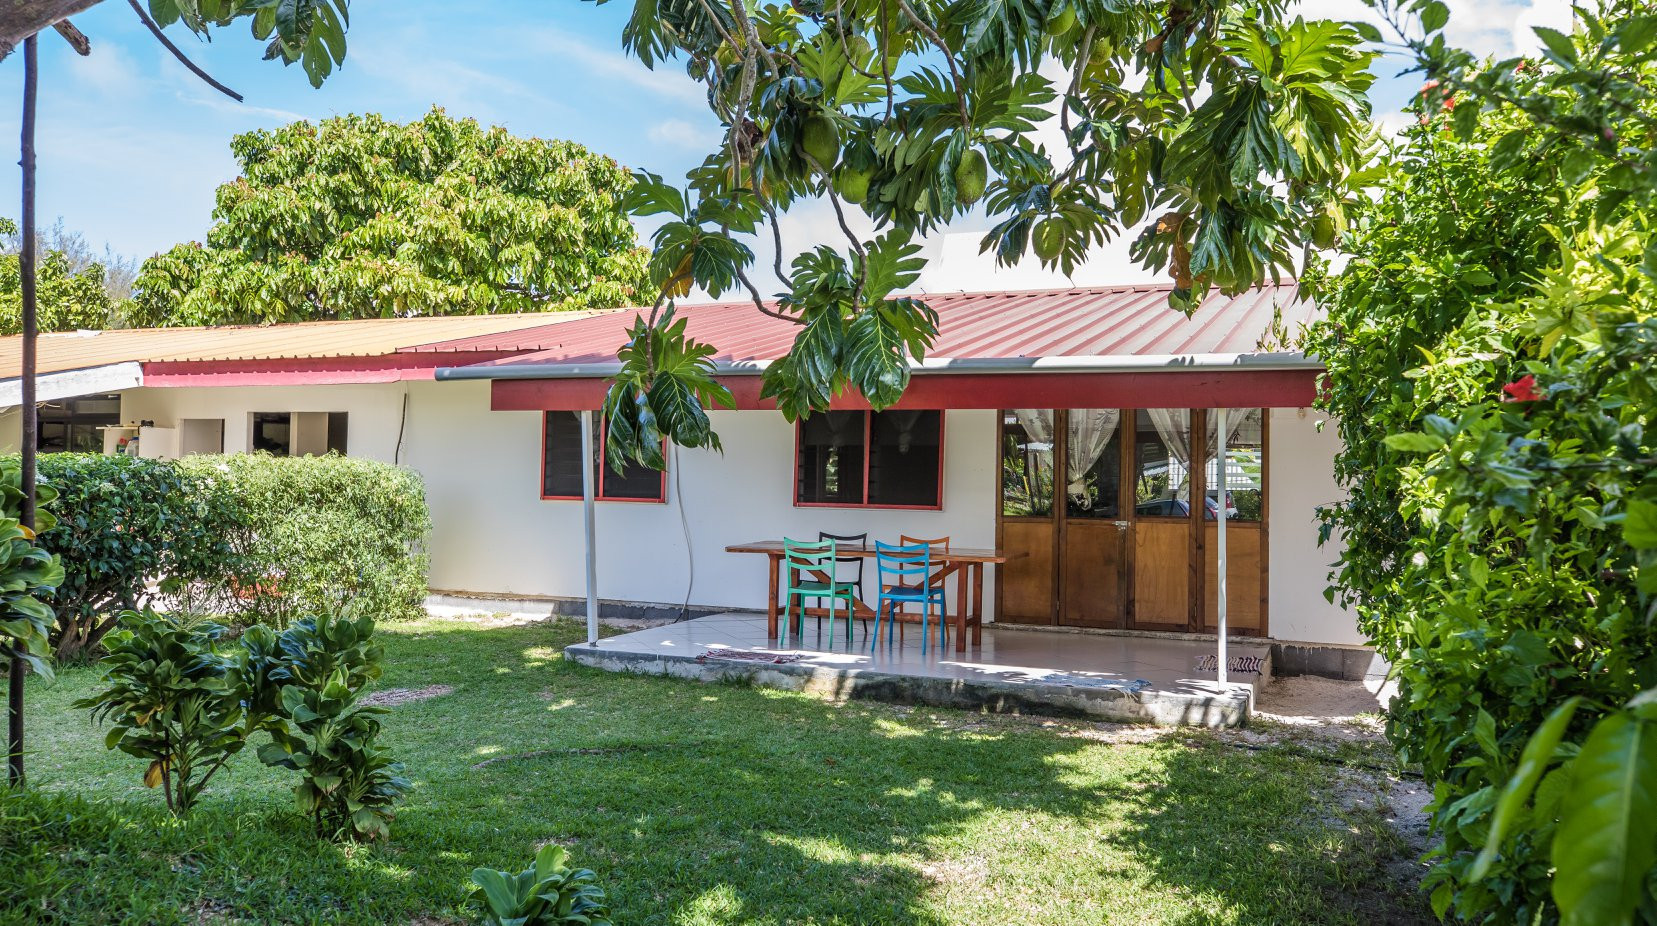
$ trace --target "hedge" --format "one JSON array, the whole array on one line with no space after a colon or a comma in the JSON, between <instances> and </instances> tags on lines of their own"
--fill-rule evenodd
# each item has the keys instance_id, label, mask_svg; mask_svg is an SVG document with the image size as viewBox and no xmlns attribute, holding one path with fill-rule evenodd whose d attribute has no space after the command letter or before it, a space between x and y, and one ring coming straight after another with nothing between
<instances>
[{"instance_id":1,"label":"hedge","mask_svg":"<svg viewBox=\"0 0 1657 926\"><path fill-rule=\"evenodd\" d=\"M229 538L242 519L233 498L206 490L194 477L163 461L97 454L65 453L42 455L38 460L39 479L59 493L48 509L57 516L57 524L40 535L41 546L60 556L66 575L53 600L58 616L52 643L60 659L73 659L97 647L122 611L150 605L158 594L195 586L222 585L237 566Z\"/></svg>"},{"instance_id":2,"label":"hedge","mask_svg":"<svg viewBox=\"0 0 1657 926\"><path fill-rule=\"evenodd\" d=\"M67 576L53 601L60 614L54 644L63 659L94 648L122 610L156 606L207 612L235 622L285 626L290 618L336 610L344 602L380 620L420 616L426 591L428 515L422 482L411 470L373 461L335 456L283 458L262 454L194 456L173 462L91 454L48 454L39 459L41 479L60 493L51 508L59 524L41 536L42 546L60 555Z\"/></svg>"},{"instance_id":3,"label":"hedge","mask_svg":"<svg viewBox=\"0 0 1657 926\"><path fill-rule=\"evenodd\" d=\"M231 540L241 562L236 586L210 608L242 622L285 626L290 618L338 611L343 604L381 620L422 616L428 565L426 544L431 525L422 480L413 470L375 461L331 455L318 457L278 457L262 454L195 455L176 462L181 471L236 500L245 525Z\"/></svg>"}]
</instances>

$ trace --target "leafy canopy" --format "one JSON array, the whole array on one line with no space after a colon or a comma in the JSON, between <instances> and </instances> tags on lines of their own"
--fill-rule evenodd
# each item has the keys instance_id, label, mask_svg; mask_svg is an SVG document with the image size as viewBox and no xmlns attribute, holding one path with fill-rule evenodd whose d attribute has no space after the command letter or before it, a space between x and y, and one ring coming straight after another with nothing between
<instances>
[{"instance_id":1,"label":"leafy canopy","mask_svg":"<svg viewBox=\"0 0 1657 926\"><path fill-rule=\"evenodd\" d=\"M1545 50L1537 57L1482 62L1444 42L1445 6L1428 0L1407 6L1376 5L1427 78L1417 105L1419 121L1391 152L1378 192L1353 213L1345 271L1309 279L1330 316L1309 345L1328 365L1326 407L1336 415L1344 447L1335 464L1349 499L1324 513L1328 527L1350 538L1335 574L1336 590L1392 667L1400 685L1388 732L1405 761L1419 764L1434 789L1433 826L1440 840L1428 880L1435 912L1465 921L1586 924L1648 923L1657 902L1657 464L1657 182L1657 11L1648 0L1619 0L1577 9L1574 31L1535 30Z\"/></svg>"},{"instance_id":2,"label":"leafy canopy","mask_svg":"<svg viewBox=\"0 0 1657 926\"><path fill-rule=\"evenodd\" d=\"M38 324L41 331L65 331L107 328L117 314L118 304L111 298L106 285L106 267L97 261L78 261L61 249L48 247L37 250L36 276ZM16 242L0 252L0 335L12 335L21 332L21 259L17 225L9 219L0 218L0 236Z\"/></svg>"},{"instance_id":3,"label":"leafy canopy","mask_svg":"<svg viewBox=\"0 0 1657 926\"><path fill-rule=\"evenodd\" d=\"M912 239L981 206L994 224L982 245L1006 265L1033 251L1043 264L1069 273L1091 247L1147 222L1131 249L1136 259L1175 278L1174 307L1190 310L1211 286L1233 293L1289 271L1311 241L1331 243L1367 149L1369 55L1350 25L1287 18L1282 2L1107 0L824 0L746 5L689 0L636 0L622 43L648 66L682 60L725 128L724 142L679 187L645 174L626 200L634 215L661 215L649 269L656 309L635 330L608 408L612 457L651 462L657 433L689 446L717 446L703 416L653 402L729 401L702 365L653 366L637 358L706 356L660 310L696 286L715 296L734 290L800 326L793 352L767 372L764 390L792 417L825 407L835 394L854 387L879 408L895 402L937 331L923 300L888 298L914 283L923 264ZM799 202L829 199L846 239L840 249L813 243L788 268L778 215ZM756 238L769 236L786 290L773 308L749 280ZM1050 152L1038 140L1037 127L1057 109L1063 148ZM852 233L845 213L860 208L882 231L871 241ZM640 346L641 339L672 342L667 349Z\"/></svg>"},{"instance_id":4,"label":"leafy canopy","mask_svg":"<svg viewBox=\"0 0 1657 926\"><path fill-rule=\"evenodd\" d=\"M643 283L644 255L619 201L632 180L616 162L571 142L516 138L503 129L452 118L435 108L419 121L401 125L374 115L348 116L240 134L231 143L243 175L218 189L215 221L204 244L184 243L144 263L131 320L142 326L299 321L317 319L546 311L617 306L638 299Z\"/></svg>"}]
</instances>

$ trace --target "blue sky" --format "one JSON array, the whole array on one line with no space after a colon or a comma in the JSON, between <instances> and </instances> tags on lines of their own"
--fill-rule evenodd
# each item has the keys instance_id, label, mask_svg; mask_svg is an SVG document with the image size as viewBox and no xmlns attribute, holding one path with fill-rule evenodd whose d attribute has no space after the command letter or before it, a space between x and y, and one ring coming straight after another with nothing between
<instances>
[{"instance_id":1,"label":"blue sky","mask_svg":"<svg viewBox=\"0 0 1657 926\"><path fill-rule=\"evenodd\" d=\"M631 0L599 6L577 0L496 0L472 5L413 0L353 0L347 61L318 91L311 88L299 69L259 60L263 48L241 24L215 33L214 42L202 44L177 24L167 32L197 63L247 98L242 105L220 95L187 72L148 34L126 2L107 0L73 19L94 43L90 58L78 58L55 33L41 36L39 215L44 225L60 217L94 243L140 258L184 240L201 239L210 223L214 189L237 174L227 144L233 134L303 118L372 111L397 119L416 119L434 104L523 134L576 140L633 166L678 178L718 141L718 129L696 86L672 63L654 72L622 54L619 37ZM1548 15L1560 0L1453 0L1452 35L1482 52L1511 50L1515 26ZM15 151L22 70L20 51L0 64L0 149ZM831 229L828 213L807 206L786 225L790 250ZM0 215L17 216L18 179L10 154L0 160ZM1306 16L1358 17L1364 13L1358 0L1309 0L1301 5ZM1417 82L1387 80L1379 96L1382 109L1397 109ZM957 223L958 231L982 230L983 221L970 216ZM1123 276L1122 261L1110 259L1101 273Z\"/></svg>"}]
</instances>

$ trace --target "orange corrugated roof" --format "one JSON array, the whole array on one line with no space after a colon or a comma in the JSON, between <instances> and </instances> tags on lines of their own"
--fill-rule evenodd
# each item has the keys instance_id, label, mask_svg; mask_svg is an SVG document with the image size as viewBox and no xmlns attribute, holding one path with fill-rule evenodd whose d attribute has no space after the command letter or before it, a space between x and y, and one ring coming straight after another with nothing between
<instances>
[{"instance_id":1,"label":"orange corrugated roof","mask_svg":"<svg viewBox=\"0 0 1657 926\"><path fill-rule=\"evenodd\" d=\"M38 343L37 372L44 374L130 362L257 360L382 356L429 344L454 341L554 325L601 313L592 311L326 321L285 324L117 330L42 334ZM0 380L21 375L21 337L0 337ZM447 350L465 351L469 348L458 345Z\"/></svg>"}]
</instances>

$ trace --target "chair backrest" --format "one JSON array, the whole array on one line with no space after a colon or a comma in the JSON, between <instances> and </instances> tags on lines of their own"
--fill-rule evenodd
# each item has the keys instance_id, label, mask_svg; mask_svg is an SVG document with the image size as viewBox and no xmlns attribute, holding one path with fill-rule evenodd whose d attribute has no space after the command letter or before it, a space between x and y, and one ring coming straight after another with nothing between
<instances>
[{"instance_id":1,"label":"chair backrest","mask_svg":"<svg viewBox=\"0 0 1657 926\"><path fill-rule=\"evenodd\" d=\"M837 544L832 540L812 542L808 541L798 541L784 538L784 559L787 566L791 571L806 570L833 570L835 566Z\"/></svg>"},{"instance_id":2,"label":"chair backrest","mask_svg":"<svg viewBox=\"0 0 1657 926\"><path fill-rule=\"evenodd\" d=\"M900 543L906 545L924 545L930 548L940 548L942 552L948 553L950 549L950 536L932 539L916 538L905 535L900 535Z\"/></svg>"},{"instance_id":3,"label":"chair backrest","mask_svg":"<svg viewBox=\"0 0 1657 926\"><path fill-rule=\"evenodd\" d=\"M932 570L931 549L923 544L907 544L893 545L877 541L875 558L881 586L900 585L929 589Z\"/></svg>"},{"instance_id":4,"label":"chair backrest","mask_svg":"<svg viewBox=\"0 0 1657 926\"><path fill-rule=\"evenodd\" d=\"M820 531L818 535L818 541L832 541L836 543L837 552L848 549L867 550L868 532L850 535L838 535ZM838 555L835 562L852 567L847 571L854 574L853 580L861 585L863 574L865 556L854 556ZM838 570L835 575L836 580L840 580L842 575Z\"/></svg>"}]
</instances>

